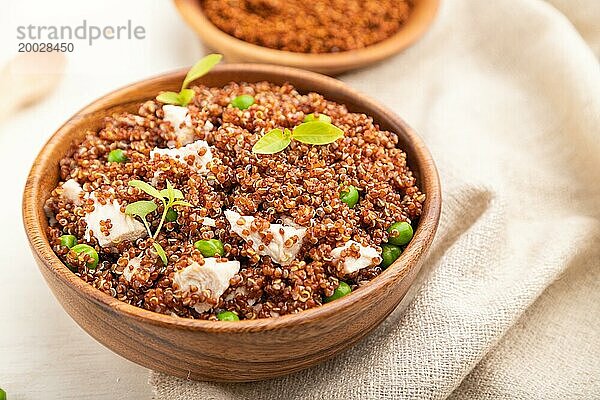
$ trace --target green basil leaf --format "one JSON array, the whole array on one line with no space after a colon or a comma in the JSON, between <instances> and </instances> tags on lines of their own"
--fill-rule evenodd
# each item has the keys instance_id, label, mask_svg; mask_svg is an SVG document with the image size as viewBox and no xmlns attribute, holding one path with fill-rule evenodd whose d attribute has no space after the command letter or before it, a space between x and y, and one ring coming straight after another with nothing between
<instances>
[{"instance_id":1,"label":"green basil leaf","mask_svg":"<svg viewBox=\"0 0 600 400\"><path fill-rule=\"evenodd\" d=\"M161 259L165 266L169 265L168 264L168 262L166 254L164 250L160 244L156 242L153 242L153 245L157 252L157 253Z\"/></svg>"},{"instance_id":2,"label":"green basil leaf","mask_svg":"<svg viewBox=\"0 0 600 400\"><path fill-rule=\"evenodd\" d=\"M163 103L168 104L181 105L181 101L180 94L175 92L167 91L169 92L164 92L160 94L155 99Z\"/></svg>"},{"instance_id":3,"label":"green basil leaf","mask_svg":"<svg viewBox=\"0 0 600 400\"><path fill-rule=\"evenodd\" d=\"M332 143L344 136L344 132L339 128L329 123L317 120L303 123L295 127L292 133L292 138L305 144L322 145Z\"/></svg>"},{"instance_id":4,"label":"green basil leaf","mask_svg":"<svg viewBox=\"0 0 600 400\"><path fill-rule=\"evenodd\" d=\"M287 128L283 131L280 129L273 129L261 137L255 144L252 149L252 152L258 154L273 154L279 152L283 150L290 144L291 140L291 133Z\"/></svg>"},{"instance_id":5,"label":"green basil leaf","mask_svg":"<svg viewBox=\"0 0 600 400\"><path fill-rule=\"evenodd\" d=\"M190 89L182 89L178 95L179 100L179 104L182 106L187 106L191 101L194 98L195 94L194 90Z\"/></svg>"},{"instance_id":6,"label":"green basil leaf","mask_svg":"<svg viewBox=\"0 0 600 400\"><path fill-rule=\"evenodd\" d=\"M132 180L128 182L129 186L135 187L150 195L154 197L162 200L163 197L159 191L148 183L138 180Z\"/></svg>"},{"instance_id":7,"label":"green basil leaf","mask_svg":"<svg viewBox=\"0 0 600 400\"><path fill-rule=\"evenodd\" d=\"M157 206L154 202L150 201L143 200L132 203L128 204L125 210L125 214L133 216L138 216L143 219L150 213L156 210Z\"/></svg>"},{"instance_id":8,"label":"green basil leaf","mask_svg":"<svg viewBox=\"0 0 600 400\"><path fill-rule=\"evenodd\" d=\"M220 62L222 58L222 54L211 54L206 56L197 62L189 71L186 76L181 89L185 89L193 81L199 78L209 72L214 66Z\"/></svg>"},{"instance_id":9,"label":"green basil leaf","mask_svg":"<svg viewBox=\"0 0 600 400\"><path fill-rule=\"evenodd\" d=\"M177 200L172 203L172 206L182 206L193 207L193 204L190 203L186 201L182 200Z\"/></svg>"}]
</instances>

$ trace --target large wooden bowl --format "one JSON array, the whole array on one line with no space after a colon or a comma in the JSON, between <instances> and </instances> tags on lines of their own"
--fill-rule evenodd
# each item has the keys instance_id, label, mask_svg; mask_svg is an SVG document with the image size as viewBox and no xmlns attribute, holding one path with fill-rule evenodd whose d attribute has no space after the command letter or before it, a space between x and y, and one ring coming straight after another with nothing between
<instances>
[{"instance_id":1,"label":"large wooden bowl","mask_svg":"<svg viewBox=\"0 0 600 400\"><path fill-rule=\"evenodd\" d=\"M440 213L441 196L437 172L431 157L420 138L402 120L387 109L335 79L302 70L254 64L226 64L217 68L198 81L204 84L221 86L230 81L256 82L266 80L276 83L290 82L302 92L316 91L330 99L347 105L350 110L367 113L385 129L397 132L421 187L427 195L423 213L413 239L399 259L369 284L338 300L310 310L277 318L228 322L195 320L168 316L141 309L117 300L85 283L68 269L53 252L46 236L47 222L42 206L59 180L59 160L64 157L72 144L81 141L88 129L96 130L101 127L103 118L117 112L127 111L136 112L141 102L154 97L162 90L178 90L185 74L181 71L152 78L113 92L97 100L70 118L49 140L34 162L26 184L23 200L23 216L26 233L36 261L47 283L68 314L88 333L101 343L118 354L143 366L175 376L200 380L229 381L245 381L265 379L290 373L321 362L355 343L376 327L399 303L414 280L436 231Z\"/></svg>"},{"instance_id":2,"label":"large wooden bowl","mask_svg":"<svg viewBox=\"0 0 600 400\"><path fill-rule=\"evenodd\" d=\"M399 52L416 42L426 31L433 21L438 9L440 0L414 0L414 8L405 25L393 36L383 41L364 48L336 53L310 54L278 50L265 47L246 42L228 34L216 27L203 12L199 0L174 0L178 10L183 18L207 46L225 55L227 60L231 62L252 62L272 64L295 67L333 75L359 68L378 62Z\"/></svg>"}]
</instances>

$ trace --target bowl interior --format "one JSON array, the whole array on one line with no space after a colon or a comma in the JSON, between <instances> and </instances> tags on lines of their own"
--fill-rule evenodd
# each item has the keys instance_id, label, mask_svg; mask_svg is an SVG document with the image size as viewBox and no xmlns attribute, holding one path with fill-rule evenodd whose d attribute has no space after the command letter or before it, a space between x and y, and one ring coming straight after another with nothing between
<instances>
[{"instance_id":1,"label":"bowl interior","mask_svg":"<svg viewBox=\"0 0 600 400\"><path fill-rule=\"evenodd\" d=\"M178 90L186 71L179 71L146 80L108 94L82 110L70 119L52 136L38 156L29 175L23 199L23 208L25 229L35 256L47 268L61 279L95 301L129 315L159 324L206 330L225 328L232 331L241 325L246 330L274 329L278 326L296 323L318 317L333 316L340 308L349 307L355 301L368 296L375 290L389 290L393 283L403 279L412 267L419 268L419 261L429 247L439 221L441 197L437 171L428 151L419 137L399 118L391 112L337 80L317 74L291 68L252 64L227 64L218 67L197 82L211 86L221 86L232 81L258 82L266 80L277 84L292 83L300 93L315 91L334 101L347 105L350 111L366 113L374 118L381 128L396 132L400 140L399 146L407 152L409 164L415 174L422 189L427 195L423 212L413 239L399 259L367 285L336 301L299 313L263 320L243 320L238 323L207 321L177 318L141 309L119 301L85 283L64 266L51 249L46 234L48 223L43 210L44 203L59 180L59 161L64 158L72 145L81 141L87 132L99 129L105 117L122 111L136 112L140 104L165 90Z\"/></svg>"}]
</instances>

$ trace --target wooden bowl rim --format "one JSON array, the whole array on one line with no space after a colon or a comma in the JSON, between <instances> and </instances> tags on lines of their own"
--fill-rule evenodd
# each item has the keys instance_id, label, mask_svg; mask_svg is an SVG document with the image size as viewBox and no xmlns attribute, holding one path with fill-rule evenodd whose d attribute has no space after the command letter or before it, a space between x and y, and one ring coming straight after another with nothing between
<instances>
[{"instance_id":1,"label":"wooden bowl rim","mask_svg":"<svg viewBox=\"0 0 600 400\"><path fill-rule=\"evenodd\" d=\"M357 99L368 109L385 115L391 123L401 126L408 141L414 146L415 152L406 154L415 165L424 165L419 184L427 195L420 221L413 238L400 257L377 277L364 286L342 298L315 308L278 317L233 322L198 320L161 314L128 304L100 291L82 280L69 270L56 255L49 244L45 230L39 222L44 215L42 204L36 204L42 174L53 161L49 155L51 149L67 139L69 134L86 115L110 108L107 104L117 105L119 97L145 87L152 80L183 80L187 70L183 69L151 77L108 93L86 106L71 117L51 136L37 156L28 177L23 196L23 219L25 231L32 250L41 263L61 281L100 306L109 308L122 315L143 322L165 327L216 333L238 333L274 330L292 325L302 325L326 318L335 317L340 310L349 308L353 304L377 291L389 289L395 281L402 280L427 252L438 226L441 209L441 190L437 170L429 152L420 137L396 114L338 80L321 74L294 68L260 64L223 64L212 71L243 73L252 72L291 78L308 82L316 93L325 87L329 90L341 91L345 95ZM35 240L37 236L43 240Z\"/></svg>"},{"instance_id":2,"label":"wooden bowl rim","mask_svg":"<svg viewBox=\"0 0 600 400\"><path fill-rule=\"evenodd\" d=\"M214 46L219 51L221 46L225 49L231 49L249 59L258 59L262 63L286 65L298 67L340 71L351 69L380 61L397 53L416 42L426 32L433 22L439 8L440 0L417 0L410 16L407 21L396 34L382 41L363 48L335 53L304 53L280 50L254 44L237 38L223 31L213 24L203 11L198 0L173 0L180 14L188 24L202 39L212 43L219 43Z\"/></svg>"}]
</instances>

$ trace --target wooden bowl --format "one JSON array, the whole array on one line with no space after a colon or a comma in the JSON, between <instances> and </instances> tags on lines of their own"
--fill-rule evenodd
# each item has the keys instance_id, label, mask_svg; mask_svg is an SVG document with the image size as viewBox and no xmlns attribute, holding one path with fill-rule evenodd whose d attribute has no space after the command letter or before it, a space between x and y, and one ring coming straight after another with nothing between
<instances>
[{"instance_id":1,"label":"wooden bowl","mask_svg":"<svg viewBox=\"0 0 600 400\"><path fill-rule=\"evenodd\" d=\"M185 20L207 46L225 55L228 62L254 62L288 66L300 68L332 75L359 68L375 63L391 56L410 46L424 34L433 21L438 9L440 0L416 0L412 13L404 26L393 36L383 41L364 48L336 53L309 54L278 50L265 47L246 42L228 34L216 27L205 15L198 0L174 0L179 12Z\"/></svg>"},{"instance_id":2,"label":"wooden bowl","mask_svg":"<svg viewBox=\"0 0 600 400\"><path fill-rule=\"evenodd\" d=\"M87 332L101 343L118 354L145 367L183 378L217 381L247 381L264 379L291 373L321 362L355 343L376 327L399 303L413 282L436 231L440 214L441 198L439 180L433 160L421 140L408 125L390 111L335 79L310 72L289 68L255 64L224 64L199 80L202 84L220 86L232 81L256 82L266 80L279 84L290 82L301 92L315 91L330 99L347 105L351 111L368 113L382 128L399 133L401 147L407 152L409 162L423 191L427 194L423 212L413 239L398 260L367 285L336 301L299 313L275 318L230 322L195 320L154 313L122 302L90 286L70 271L53 252L47 238L47 220L42 206L59 180L59 160L63 158L72 144L80 142L88 129L97 130L106 116L123 111L136 112L140 103L155 97L161 90L178 90L186 72L180 71L152 78L115 91L99 99L74 115L53 135L38 155L29 174L23 197L23 219L26 232L33 254L41 272L54 294L71 317Z\"/></svg>"}]
</instances>

